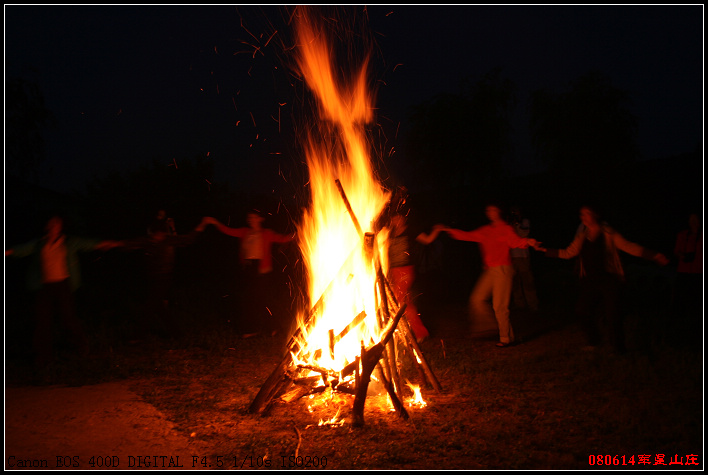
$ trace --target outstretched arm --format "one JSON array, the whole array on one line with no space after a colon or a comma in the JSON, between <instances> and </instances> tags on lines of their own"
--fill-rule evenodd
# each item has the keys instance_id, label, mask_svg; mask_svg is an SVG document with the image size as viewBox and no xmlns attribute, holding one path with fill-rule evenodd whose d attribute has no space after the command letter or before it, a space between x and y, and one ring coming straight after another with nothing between
<instances>
[{"instance_id":1,"label":"outstretched arm","mask_svg":"<svg viewBox=\"0 0 708 475\"><path fill-rule=\"evenodd\" d=\"M457 229L444 226L440 230L447 232L450 237L456 240L476 242L479 242L482 237L481 233L477 230L468 231L464 231Z\"/></svg>"},{"instance_id":2,"label":"outstretched arm","mask_svg":"<svg viewBox=\"0 0 708 475\"><path fill-rule=\"evenodd\" d=\"M122 241L109 240L106 240L99 242L95 247L96 250L105 251L118 247L120 247L124 246L124 242Z\"/></svg>"},{"instance_id":3,"label":"outstretched arm","mask_svg":"<svg viewBox=\"0 0 708 475\"><path fill-rule=\"evenodd\" d=\"M242 237L246 235L248 231L248 228L232 228L225 225L220 222L215 218L211 217L204 217L202 221L198 227L202 227L202 229L208 225L212 224L222 233L230 236L237 237Z\"/></svg>"},{"instance_id":4,"label":"outstretched arm","mask_svg":"<svg viewBox=\"0 0 708 475\"><path fill-rule=\"evenodd\" d=\"M416 237L416 241L421 243L427 245L433 242L438 236L440 232L444 230L445 226L441 224L436 224L433 228L432 232L429 234L422 232Z\"/></svg>"},{"instance_id":5,"label":"outstretched arm","mask_svg":"<svg viewBox=\"0 0 708 475\"><path fill-rule=\"evenodd\" d=\"M620 234L616 232L613 232L612 237L617 248L631 255L653 261L662 266L668 264L669 260L663 254L644 247L636 243L627 240Z\"/></svg>"}]
</instances>

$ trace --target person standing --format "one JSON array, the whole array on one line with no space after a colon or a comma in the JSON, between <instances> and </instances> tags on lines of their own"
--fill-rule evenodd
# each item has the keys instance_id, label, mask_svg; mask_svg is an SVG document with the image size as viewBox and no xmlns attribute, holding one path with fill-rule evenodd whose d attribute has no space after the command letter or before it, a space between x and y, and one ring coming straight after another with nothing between
<instances>
[{"instance_id":1,"label":"person standing","mask_svg":"<svg viewBox=\"0 0 708 475\"><path fill-rule=\"evenodd\" d=\"M258 211L253 210L247 213L247 227L232 228L223 224L214 218L210 217L205 218L205 224L214 224L220 232L229 236L240 238L240 245L239 256L244 272L245 286L242 290L241 307L242 311L241 320L242 324L246 326L246 331L242 337L246 338L263 332L269 332L272 337L279 331L282 323L276 321L277 317L272 314L269 296L273 288L271 276L272 268L272 248L274 244L291 242L295 237L295 233L287 235L280 234L263 226L264 217Z\"/></svg>"},{"instance_id":2,"label":"person standing","mask_svg":"<svg viewBox=\"0 0 708 475\"><path fill-rule=\"evenodd\" d=\"M668 259L662 254L645 248L628 240L602 220L601 215L595 206L585 205L580 208L580 218L584 227L575 237L566 249L542 249L547 257L570 259L578 256L578 270L580 282L576 311L584 328L589 349L596 348L606 338L618 353L623 354L626 350L623 315L618 308L619 295L625 279L623 267L619 255L620 250L634 256L652 260L661 265L667 265Z\"/></svg>"},{"instance_id":3,"label":"person standing","mask_svg":"<svg viewBox=\"0 0 708 475\"><path fill-rule=\"evenodd\" d=\"M433 242L443 227L439 225L435 226L430 234L409 227L406 217L400 213L395 213L391 219L391 228L389 236L388 261L388 277L397 300L399 304L407 303L405 314L416 339L420 343L429 337L429 332L421 320L418 310L410 293L411 288L415 280L414 247L416 243L427 245Z\"/></svg>"},{"instance_id":4,"label":"person standing","mask_svg":"<svg viewBox=\"0 0 708 475\"><path fill-rule=\"evenodd\" d=\"M512 264L514 269L513 298L514 305L518 308L527 308L532 312L538 312L538 301L533 273L531 270L530 253L528 248L510 248ZM528 218L522 216L521 209L516 206L510 209L512 227L517 235L524 238L529 236L530 230L530 222Z\"/></svg>"},{"instance_id":5,"label":"person standing","mask_svg":"<svg viewBox=\"0 0 708 475\"><path fill-rule=\"evenodd\" d=\"M703 289L702 274L703 257L702 252L702 236L700 218L696 212L689 214L688 221L688 227L677 234L674 250L674 254L678 259L674 295L674 303L678 327L682 330L690 332L701 329L700 325L701 321L696 324L698 316L701 310L701 297Z\"/></svg>"},{"instance_id":6,"label":"person standing","mask_svg":"<svg viewBox=\"0 0 708 475\"><path fill-rule=\"evenodd\" d=\"M511 226L503 219L501 207L491 202L485 209L485 213L490 223L471 231L464 231L447 227L442 228L455 240L479 242L483 263L483 270L475 285L470 297L470 305L473 312L476 316L489 316L492 312L499 329L499 341L495 345L501 348L510 346L516 341L509 317L509 305L512 289L514 272L510 254L510 248L519 248L536 247L541 244L534 239L526 237L519 237ZM488 301L491 296L492 308L490 309Z\"/></svg>"},{"instance_id":7,"label":"person standing","mask_svg":"<svg viewBox=\"0 0 708 475\"><path fill-rule=\"evenodd\" d=\"M81 285L79 253L97 250L107 250L122 245L119 241L100 240L64 234L64 219L56 214L49 218L45 225L45 236L5 250L5 256L16 258L31 257L27 278L27 288L35 294L35 326L33 340L33 346L35 357L35 369L41 371L50 364L53 356L53 324L55 313L60 317L59 323L69 332L78 355L85 357L90 352L89 342L81 322L75 313L75 293Z\"/></svg>"},{"instance_id":8,"label":"person standing","mask_svg":"<svg viewBox=\"0 0 708 475\"><path fill-rule=\"evenodd\" d=\"M172 304L174 271L176 260L176 249L193 244L207 225L205 218L190 234L178 235L170 218L157 216L148 228L148 235L125 240L122 245L128 250L139 249L143 251L145 257L147 282L145 304L146 320L152 331L161 336L168 336L179 337L182 333L173 316Z\"/></svg>"}]
</instances>

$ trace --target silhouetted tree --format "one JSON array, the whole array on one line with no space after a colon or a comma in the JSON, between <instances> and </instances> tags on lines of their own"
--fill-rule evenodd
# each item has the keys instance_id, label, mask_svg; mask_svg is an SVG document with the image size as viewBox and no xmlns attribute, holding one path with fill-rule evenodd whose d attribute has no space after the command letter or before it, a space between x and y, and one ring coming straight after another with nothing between
<instances>
[{"instance_id":1,"label":"silhouetted tree","mask_svg":"<svg viewBox=\"0 0 708 475\"><path fill-rule=\"evenodd\" d=\"M42 127L51 123L53 116L45 106L44 97L38 85L28 80L20 78L7 79L5 86L5 161L6 171L24 180L31 178L35 178L39 170L39 166L45 157L44 141L41 132Z\"/></svg>"},{"instance_id":2,"label":"silhouetted tree","mask_svg":"<svg viewBox=\"0 0 708 475\"><path fill-rule=\"evenodd\" d=\"M548 166L549 172L559 178L569 179L582 178L582 183L597 179L615 176L627 165L633 163L639 155L636 143L637 121L629 109L630 99L627 92L613 86L608 78L601 73L591 72L571 83L568 91L556 94L545 90L538 90L532 93L530 109L530 127L537 160Z\"/></svg>"},{"instance_id":3,"label":"silhouetted tree","mask_svg":"<svg viewBox=\"0 0 708 475\"><path fill-rule=\"evenodd\" d=\"M510 131L510 115L516 103L515 87L512 81L502 76L501 71L498 67L476 81L466 77L462 82L459 94L440 94L432 100L414 107L411 116L411 131L407 139L406 156L421 186L438 188L479 187L495 181L503 174L505 162L511 151Z\"/></svg>"}]
</instances>

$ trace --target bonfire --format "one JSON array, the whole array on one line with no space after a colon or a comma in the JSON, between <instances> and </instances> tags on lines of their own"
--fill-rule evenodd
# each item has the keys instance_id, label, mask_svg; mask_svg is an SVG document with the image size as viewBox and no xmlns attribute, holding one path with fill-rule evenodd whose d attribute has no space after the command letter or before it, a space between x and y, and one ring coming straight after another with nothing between
<instances>
[{"instance_id":1,"label":"bonfire","mask_svg":"<svg viewBox=\"0 0 708 475\"><path fill-rule=\"evenodd\" d=\"M338 84L333 73L333 56L325 29L306 9L297 8L295 17L297 62L300 74L317 100L319 123L310 134L304 147L310 177L311 203L298 227L298 241L307 270L308 297L315 304L298 316L298 327L289 342L283 359L263 385L250 407L251 412L264 413L277 401L289 402L307 395L335 392L353 396L352 421L354 426L364 425L364 405L372 378L388 396L391 406L403 418L409 417L403 402L403 389L410 387L417 405L424 406L418 385L403 384L401 356L408 355L426 384L440 391L440 386L421 352L405 316L406 303L397 302L387 278L387 213L392 207L392 195L377 180L372 166L365 127L373 120L372 98L367 89L367 60L348 84Z\"/></svg>"}]
</instances>

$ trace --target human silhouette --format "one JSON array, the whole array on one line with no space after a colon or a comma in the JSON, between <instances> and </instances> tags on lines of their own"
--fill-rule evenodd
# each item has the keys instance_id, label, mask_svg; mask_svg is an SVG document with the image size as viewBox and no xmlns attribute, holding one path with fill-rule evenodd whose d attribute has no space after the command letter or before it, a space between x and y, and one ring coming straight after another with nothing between
<instances>
[{"instance_id":1,"label":"human silhouette","mask_svg":"<svg viewBox=\"0 0 708 475\"><path fill-rule=\"evenodd\" d=\"M702 234L700 217L697 212L691 212L688 217L687 227L677 234L674 249L674 254L678 260L676 272L674 295L674 306L676 318L676 325L680 331L685 333L702 331L701 305L703 288L702 277L703 264L702 247Z\"/></svg>"},{"instance_id":2,"label":"human silhouette","mask_svg":"<svg viewBox=\"0 0 708 475\"><path fill-rule=\"evenodd\" d=\"M509 305L512 289L514 273L509 249L518 247L525 248L529 246L536 247L540 245L535 239L517 236L512 227L503 219L501 206L495 203L490 203L485 208L485 213L490 223L471 231L464 231L447 227L443 228L453 239L464 241L470 241L479 243L483 262L483 270L475 285L470 297L470 307L473 318L489 319L493 316L497 323L499 330L499 340L495 346L502 348L512 345L515 341L515 335L509 317ZM488 301L491 296L492 308L490 309Z\"/></svg>"},{"instance_id":3,"label":"human silhouette","mask_svg":"<svg viewBox=\"0 0 708 475\"><path fill-rule=\"evenodd\" d=\"M603 221L596 205L585 205L580 208L580 217L583 227L566 249L543 249L547 257L570 259L578 256L579 292L576 310L585 331L588 349L596 348L606 341L620 354L626 351L623 315L618 308L619 297L625 280L623 267L619 255L619 251L654 261L661 265L666 265L669 261L664 255L627 240L613 228Z\"/></svg>"},{"instance_id":4,"label":"human silhouette","mask_svg":"<svg viewBox=\"0 0 708 475\"><path fill-rule=\"evenodd\" d=\"M510 248L512 264L514 269L514 277L512 294L515 307L520 308L526 308L532 312L538 311L538 300L534 277L531 267L530 253L528 248ZM517 206L513 206L510 211L510 223L519 237L528 237L530 233L530 220L522 215L521 208Z\"/></svg>"},{"instance_id":5,"label":"human silhouette","mask_svg":"<svg viewBox=\"0 0 708 475\"><path fill-rule=\"evenodd\" d=\"M168 219L158 215L149 226L148 235L124 240L123 244L126 250L142 250L145 256L147 284L144 309L146 322L151 331L159 336L168 337L180 337L182 332L178 324L173 317L171 302L177 248L189 246L194 243L207 224L205 219L189 233L182 235L176 234Z\"/></svg>"},{"instance_id":6,"label":"human silhouette","mask_svg":"<svg viewBox=\"0 0 708 475\"><path fill-rule=\"evenodd\" d=\"M41 237L5 250L5 255L14 258L31 258L27 273L27 287L35 296L35 324L33 340L34 362L36 371L42 371L53 361L53 325L57 315L59 325L69 332L76 353L83 357L88 356L90 349L89 340L75 310L75 293L82 283L79 254L98 250L105 251L122 245L119 241L104 240L74 236L64 232L64 218L58 214L53 214L45 223L45 234Z\"/></svg>"},{"instance_id":7,"label":"human silhouette","mask_svg":"<svg viewBox=\"0 0 708 475\"><path fill-rule=\"evenodd\" d=\"M429 235L419 229L409 226L406 216L399 212L392 216L388 241L389 245L388 250L388 277L397 300L399 304L407 303L405 314L416 339L421 342L429 337L429 332L423 323L414 301L410 294L411 288L415 280L414 247L416 243L427 245L434 241L442 229L442 225L435 226Z\"/></svg>"},{"instance_id":8,"label":"human silhouette","mask_svg":"<svg viewBox=\"0 0 708 475\"><path fill-rule=\"evenodd\" d=\"M235 228L227 226L212 217L205 218L206 224L212 224L224 235L240 238L239 257L244 273L244 285L241 291L241 325L244 330L243 337L247 338L261 334L269 334L273 336L283 328L284 323L281 316L273 314L273 301L271 297L275 285L272 278L273 262L272 254L274 245L292 242L296 234L281 234L263 226L264 218L258 210L252 210L247 213L247 222L248 226Z\"/></svg>"}]
</instances>

